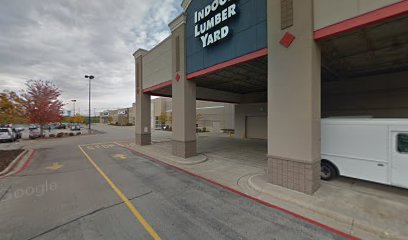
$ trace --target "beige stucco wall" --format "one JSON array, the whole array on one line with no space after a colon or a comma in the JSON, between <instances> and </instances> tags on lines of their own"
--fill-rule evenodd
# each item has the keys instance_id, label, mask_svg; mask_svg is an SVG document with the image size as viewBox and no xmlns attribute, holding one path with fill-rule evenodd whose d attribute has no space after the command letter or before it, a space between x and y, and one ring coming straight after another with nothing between
<instances>
[{"instance_id":1,"label":"beige stucco wall","mask_svg":"<svg viewBox=\"0 0 408 240\"><path fill-rule=\"evenodd\" d=\"M217 90L206 88L201 87L197 87L196 89L196 93L197 99L200 99L205 100L210 99L214 101L225 102L240 102L241 96L243 95L234 93Z\"/></svg>"},{"instance_id":2,"label":"beige stucco wall","mask_svg":"<svg viewBox=\"0 0 408 240\"><path fill-rule=\"evenodd\" d=\"M172 80L172 67L171 44L171 38L166 39L154 48L149 51L143 58L143 88L145 89L159 84L168 81Z\"/></svg>"},{"instance_id":3,"label":"beige stucco wall","mask_svg":"<svg viewBox=\"0 0 408 240\"><path fill-rule=\"evenodd\" d=\"M402 1L400 0L314 0L314 29L316 30L342 21L348 19L352 18L385 6Z\"/></svg>"},{"instance_id":4,"label":"beige stucco wall","mask_svg":"<svg viewBox=\"0 0 408 240\"><path fill-rule=\"evenodd\" d=\"M313 15L313 0L293 0L293 26L282 30L281 13L281 0L267 0L268 19L268 120L268 152L267 181L273 184L309 194L314 192L320 187L320 100L321 72L320 49L314 40L313 31L314 20ZM287 30L297 37L290 46L286 48L279 43Z\"/></svg>"},{"instance_id":5,"label":"beige stucco wall","mask_svg":"<svg viewBox=\"0 0 408 240\"><path fill-rule=\"evenodd\" d=\"M219 123L219 128L222 129L226 128L230 129L234 129L234 104L203 101L196 101L196 111L201 117L198 123L200 128L205 127L212 132L215 121ZM158 99L153 99L151 104L152 108L151 126L155 129L155 118L161 115L161 113L165 113L168 116L172 115L172 98L156 98ZM170 125L170 122L165 123Z\"/></svg>"},{"instance_id":6,"label":"beige stucco wall","mask_svg":"<svg viewBox=\"0 0 408 240\"><path fill-rule=\"evenodd\" d=\"M197 101L196 106L197 106L196 111L198 115L199 113L198 126L200 128L205 128L210 131L219 131L222 129L234 129L234 105L232 104L201 101Z\"/></svg>"},{"instance_id":7,"label":"beige stucco wall","mask_svg":"<svg viewBox=\"0 0 408 240\"><path fill-rule=\"evenodd\" d=\"M368 77L325 83L322 86L322 117L335 116L368 116L380 118L385 117L397 118L401 117L408 118L408 82L407 80L408 72L400 72L391 74Z\"/></svg>"},{"instance_id":8,"label":"beige stucco wall","mask_svg":"<svg viewBox=\"0 0 408 240\"><path fill-rule=\"evenodd\" d=\"M321 73L320 50L313 38L313 2L309 0L294 0L294 25L288 29L282 30L280 24L280 0L268 1L268 155L285 159L295 160L299 162L315 162L320 161L320 93ZM290 47L286 48L278 43L287 30L297 37Z\"/></svg>"},{"instance_id":9,"label":"beige stucco wall","mask_svg":"<svg viewBox=\"0 0 408 240\"><path fill-rule=\"evenodd\" d=\"M245 136L246 130L246 117L251 116L266 116L267 118L267 107L268 109L267 103L256 103L252 104L239 104L235 106L235 137L242 138L246 137Z\"/></svg>"},{"instance_id":10,"label":"beige stucco wall","mask_svg":"<svg viewBox=\"0 0 408 240\"><path fill-rule=\"evenodd\" d=\"M153 99L152 101L153 115L156 116L160 116L161 113L165 113L166 111L166 103L170 100L163 98L156 98L158 99Z\"/></svg>"},{"instance_id":11,"label":"beige stucco wall","mask_svg":"<svg viewBox=\"0 0 408 240\"><path fill-rule=\"evenodd\" d=\"M152 99L151 104L151 125L152 129L155 129L156 117L158 117L163 113L164 113L168 116L170 116L171 112L168 111L168 107L169 103L171 105L171 98L155 98L157 99ZM171 110L171 106L170 107Z\"/></svg>"}]
</instances>

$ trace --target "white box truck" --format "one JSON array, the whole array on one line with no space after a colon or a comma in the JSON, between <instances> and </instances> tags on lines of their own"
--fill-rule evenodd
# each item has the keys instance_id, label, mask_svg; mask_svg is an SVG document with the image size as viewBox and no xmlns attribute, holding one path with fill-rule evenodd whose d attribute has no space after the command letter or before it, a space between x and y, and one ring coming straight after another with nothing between
<instances>
[{"instance_id":1,"label":"white box truck","mask_svg":"<svg viewBox=\"0 0 408 240\"><path fill-rule=\"evenodd\" d=\"M324 180L330 180L339 175L385 184L401 187L408 188L408 120L404 119L363 119L329 118L321 120L321 151L322 165L321 178Z\"/></svg>"}]
</instances>

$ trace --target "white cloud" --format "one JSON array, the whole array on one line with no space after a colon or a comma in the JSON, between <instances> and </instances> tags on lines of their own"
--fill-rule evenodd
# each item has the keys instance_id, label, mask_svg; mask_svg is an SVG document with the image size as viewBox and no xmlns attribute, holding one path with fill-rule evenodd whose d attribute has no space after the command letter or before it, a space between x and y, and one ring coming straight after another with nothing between
<instances>
[{"instance_id":1,"label":"white cloud","mask_svg":"<svg viewBox=\"0 0 408 240\"><path fill-rule=\"evenodd\" d=\"M169 30L167 24L181 12L180 6L180 0L156 0L152 1L136 0L73 0L69 1L61 0L3 0L0 11L0 91L5 89L16 90L22 89L26 80L33 79L52 80L63 92L63 99L67 104L72 99L78 99L77 105L84 114L88 107L88 83L84 78L84 74L93 74L96 78L93 83L93 107L99 111L105 108L122 107L130 106L134 100L134 62L132 53L139 48L151 48L169 35Z\"/></svg>"}]
</instances>

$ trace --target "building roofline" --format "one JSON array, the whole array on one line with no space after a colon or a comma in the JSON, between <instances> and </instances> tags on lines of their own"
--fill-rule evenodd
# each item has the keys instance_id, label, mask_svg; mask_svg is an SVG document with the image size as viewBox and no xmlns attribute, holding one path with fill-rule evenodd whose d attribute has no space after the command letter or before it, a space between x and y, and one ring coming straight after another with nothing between
<instances>
[{"instance_id":1,"label":"building roofline","mask_svg":"<svg viewBox=\"0 0 408 240\"><path fill-rule=\"evenodd\" d=\"M185 23L186 22L186 18L184 13L183 13L178 16L171 22L168 25L172 32L181 25Z\"/></svg>"},{"instance_id":2,"label":"building roofline","mask_svg":"<svg viewBox=\"0 0 408 240\"><path fill-rule=\"evenodd\" d=\"M168 40L170 39L171 35L170 35L164 39L149 50L148 50L147 54L148 54L154 50L159 47L163 44Z\"/></svg>"},{"instance_id":3,"label":"building roofline","mask_svg":"<svg viewBox=\"0 0 408 240\"><path fill-rule=\"evenodd\" d=\"M181 4L181 8L182 7L185 12L191 3L191 0L183 0Z\"/></svg>"},{"instance_id":4,"label":"building roofline","mask_svg":"<svg viewBox=\"0 0 408 240\"><path fill-rule=\"evenodd\" d=\"M148 51L144 49L140 48L133 53L134 58L138 58L137 57L145 55Z\"/></svg>"}]
</instances>

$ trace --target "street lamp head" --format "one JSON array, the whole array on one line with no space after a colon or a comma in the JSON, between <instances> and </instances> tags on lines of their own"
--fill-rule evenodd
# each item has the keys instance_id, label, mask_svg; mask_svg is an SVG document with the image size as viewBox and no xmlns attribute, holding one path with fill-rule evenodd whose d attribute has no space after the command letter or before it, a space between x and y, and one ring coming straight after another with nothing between
<instances>
[{"instance_id":1,"label":"street lamp head","mask_svg":"<svg viewBox=\"0 0 408 240\"><path fill-rule=\"evenodd\" d=\"M94 76L90 75L84 75L86 76L84 77L89 79L89 112L88 119L89 133L91 133L91 80L94 79Z\"/></svg>"}]
</instances>

